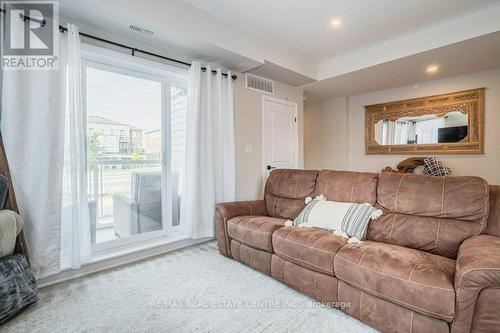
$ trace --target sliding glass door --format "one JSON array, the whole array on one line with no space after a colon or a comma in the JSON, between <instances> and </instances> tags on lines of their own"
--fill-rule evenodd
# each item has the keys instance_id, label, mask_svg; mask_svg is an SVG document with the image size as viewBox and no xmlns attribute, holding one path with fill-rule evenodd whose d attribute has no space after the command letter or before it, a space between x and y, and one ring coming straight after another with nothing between
<instances>
[{"instance_id":1,"label":"sliding glass door","mask_svg":"<svg viewBox=\"0 0 500 333\"><path fill-rule=\"evenodd\" d=\"M84 52L83 71L85 82L84 100L87 120L87 162L88 194L90 213L91 237L94 251L99 251L170 235L179 224L179 219L185 152L186 110L187 104L185 75L168 71L150 64L138 63L134 58L118 60L112 57L94 52Z\"/></svg>"}]
</instances>

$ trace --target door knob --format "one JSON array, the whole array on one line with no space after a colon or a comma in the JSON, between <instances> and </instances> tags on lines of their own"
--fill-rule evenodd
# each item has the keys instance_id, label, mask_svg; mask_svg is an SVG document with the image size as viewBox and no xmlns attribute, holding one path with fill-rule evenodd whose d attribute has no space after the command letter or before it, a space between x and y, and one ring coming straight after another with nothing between
<instances>
[{"instance_id":1,"label":"door knob","mask_svg":"<svg viewBox=\"0 0 500 333\"><path fill-rule=\"evenodd\" d=\"M276 167L269 165L267 165L267 170L271 170L276 168Z\"/></svg>"}]
</instances>

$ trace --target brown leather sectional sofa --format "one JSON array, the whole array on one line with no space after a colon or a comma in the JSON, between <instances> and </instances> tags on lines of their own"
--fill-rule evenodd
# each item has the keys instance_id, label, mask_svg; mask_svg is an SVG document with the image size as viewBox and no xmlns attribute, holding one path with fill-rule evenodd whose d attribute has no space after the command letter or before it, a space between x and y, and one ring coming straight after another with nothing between
<instances>
[{"instance_id":1,"label":"brown leather sectional sofa","mask_svg":"<svg viewBox=\"0 0 500 333\"><path fill-rule=\"evenodd\" d=\"M483 179L476 177L428 177L409 174L348 172L327 170L274 170L268 178L264 200L217 204L216 210L216 231L220 253L252 267L315 299L332 304L336 302L348 302L343 311L384 332L489 332L500 331L500 186L488 185ZM304 197L324 194L328 200L375 204L384 211L383 216L371 222L367 234L367 239L360 244L347 244L346 240L324 230L312 228L286 227L284 222L297 216L304 206Z\"/></svg>"}]
</instances>

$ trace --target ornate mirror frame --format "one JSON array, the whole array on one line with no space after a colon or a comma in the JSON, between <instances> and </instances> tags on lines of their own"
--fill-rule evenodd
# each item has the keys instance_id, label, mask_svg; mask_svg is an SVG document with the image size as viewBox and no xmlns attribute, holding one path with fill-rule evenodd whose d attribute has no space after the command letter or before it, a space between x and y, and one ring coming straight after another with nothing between
<instances>
[{"instance_id":1,"label":"ornate mirror frame","mask_svg":"<svg viewBox=\"0 0 500 333\"><path fill-rule=\"evenodd\" d=\"M365 106L365 154L390 154L394 155L409 154L484 154L484 88L470 90L426 97ZM375 124L380 120L396 120L402 117L427 115L432 114L443 116L450 111L458 111L468 114L468 133L466 137L459 142L430 144L383 145L378 144L375 139Z\"/></svg>"}]
</instances>

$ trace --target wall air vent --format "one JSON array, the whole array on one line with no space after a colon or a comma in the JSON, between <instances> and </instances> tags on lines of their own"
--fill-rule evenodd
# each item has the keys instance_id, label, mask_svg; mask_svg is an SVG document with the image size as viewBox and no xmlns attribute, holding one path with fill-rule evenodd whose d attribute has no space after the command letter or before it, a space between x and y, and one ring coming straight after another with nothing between
<instances>
[{"instance_id":1,"label":"wall air vent","mask_svg":"<svg viewBox=\"0 0 500 333\"><path fill-rule=\"evenodd\" d=\"M246 73L246 88L269 94L274 95L274 81L261 77L251 74Z\"/></svg>"},{"instance_id":2,"label":"wall air vent","mask_svg":"<svg viewBox=\"0 0 500 333\"><path fill-rule=\"evenodd\" d=\"M140 26L135 24L130 24L128 28L136 32L149 37L155 37L157 34L157 32L151 30Z\"/></svg>"}]
</instances>

